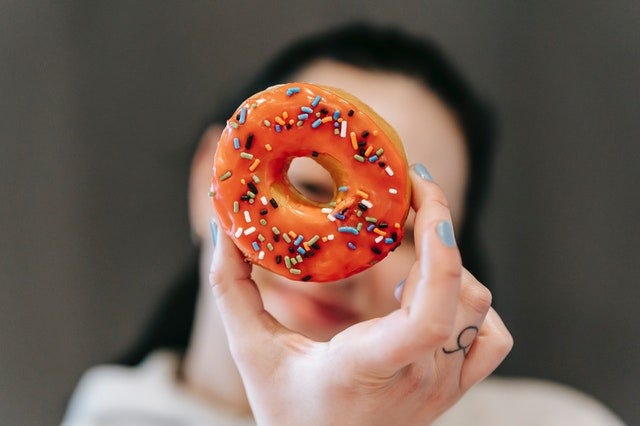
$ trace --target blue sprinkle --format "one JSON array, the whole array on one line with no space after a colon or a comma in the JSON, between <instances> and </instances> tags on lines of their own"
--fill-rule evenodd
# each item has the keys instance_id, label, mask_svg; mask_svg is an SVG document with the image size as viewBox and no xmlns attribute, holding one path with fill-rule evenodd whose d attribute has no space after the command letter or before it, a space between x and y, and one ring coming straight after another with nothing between
<instances>
[{"instance_id":1,"label":"blue sprinkle","mask_svg":"<svg viewBox=\"0 0 640 426\"><path fill-rule=\"evenodd\" d=\"M339 188L338 186L338 191L341 192L346 192L348 190L348 186L340 186Z\"/></svg>"},{"instance_id":2,"label":"blue sprinkle","mask_svg":"<svg viewBox=\"0 0 640 426\"><path fill-rule=\"evenodd\" d=\"M372 232L375 227L375 224L372 224L368 226L367 229L368 232Z\"/></svg>"},{"instance_id":3,"label":"blue sprinkle","mask_svg":"<svg viewBox=\"0 0 640 426\"><path fill-rule=\"evenodd\" d=\"M356 249L356 245L354 243L350 242L348 242L347 245L351 250L355 250Z\"/></svg>"},{"instance_id":4,"label":"blue sprinkle","mask_svg":"<svg viewBox=\"0 0 640 426\"><path fill-rule=\"evenodd\" d=\"M281 126L278 124L276 124L275 127L276 132L279 132L277 133L281 132Z\"/></svg>"},{"instance_id":5,"label":"blue sprinkle","mask_svg":"<svg viewBox=\"0 0 640 426\"><path fill-rule=\"evenodd\" d=\"M302 255L306 254L306 250L302 247L298 247L297 249L298 253L300 253Z\"/></svg>"},{"instance_id":6,"label":"blue sprinkle","mask_svg":"<svg viewBox=\"0 0 640 426\"><path fill-rule=\"evenodd\" d=\"M336 120L340 117L340 111L338 110L336 110L333 115L333 119Z\"/></svg>"},{"instance_id":7,"label":"blue sprinkle","mask_svg":"<svg viewBox=\"0 0 640 426\"><path fill-rule=\"evenodd\" d=\"M253 247L255 251L259 251L260 248L258 243L255 241L253 242L252 243L252 247Z\"/></svg>"},{"instance_id":8,"label":"blue sprinkle","mask_svg":"<svg viewBox=\"0 0 640 426\"><path fill-rule=\"evenodd\" d=\"M312 123L312 128L316 128L320 126L322 124L322 120L319 118Z\"/></svg>"},{"instance_id":9,"label":"blue sprinkle","mask_svg":"<svg viewBox=\"0 0 640 426\"><path fill-rule=\"evenodd\" d=\"M292 95L300 92L300 89L297 87L292 87L288 89L287 88L286 95L288 96L292 96Z\"/></svg>"},{"instance_id":10,"label":"blue sprinkle","mask_svg":"<svg viewBox=\"0 0 640 426\"><path fill-rule=\"evenodd\" d=\"M318 94L313 100L311 104L313 106L311 107L316 107L319 103L321 99L321 98Z\"/></svg>"},{"instance_id":11,"label":"blue sprinkle","mask_svg":"<svg viewBox=\"0 0 640 426\"><path fill-rule=\"evenodd\" d=\"M340 127L340 123L338 122L334 122L334 126L335 128L339 128Z\"/></svg>"},{"instance_id":12,"label":"blue sprinkle","mask_svg":"<svg viewBox=\"0 0 640 426\"><path fill-rule=\"evenodd\" d=\"M304 114L299 114L298 117L299 120L304 120L308 118L308 114L306 113L302 113Z\"/></svg>"},{"instance_id":13,"label":"blue sprinkle","mask_svg":"<svg viewBox=\"0 0 640 426\"><path fill-rule=\"evenodd\" d=\"M386 237L384 241L385 243L386 244L391 244L395 241L391 238L387 237L387 239Z\"/></svg>"},{"instance_id":14,"label":"blue sprinkle","mask_svg":"<svg viewBox=\"0 0 640 426\"><path fill-rule=\"evenodd\" d=\"M313 113L313 109L310 108L306 106L302 106L304 107L301 107L301 111L305 113Z\"/></svg>"},{"instance_id":15,"label":"blue sprinkle","mask_svg":"<svg viewBox=\"0 0 640 426\"><path fill-rule=\"evenodd\" d=\"M334 213L334 216L336 219L343 220L345 219L345 215L338 213Z\"/></svg>"},{"instance_id":16,"label":"blue sprinkle","mask_svg":"<svg viewBox=\"0 0 640 426\"><path fill-rule=\"evenodd\" d=\"M338 231L342 233L350 233L354 235L359 235L359 232L356 228L348 226L342 226L338 228Z\"/></svg>"},{"instance_id":17,"label":"blue sprinkle","mask_svg":"<svg viewBox=\"0 0 640 426\"><path fill-rule=\"evenodd\" d=\"M298 236L294 242L294 245L299 246L303 240L303 235L298 235Z\"/></svg>"},{"instance_id":18,"label":"blue sprinkle","mask_svg":"<svg viewBox=\"0 0 640 426\"><path fill-rule=\"evenodd\" d=\"M240 112L239 122L240 124L244 124L246 120L246 114L247 110L246 108L242 108Z\"/></svg>"},{"instance_id":19,"label":"blue sprinkle","mask_svg":"<svg viewBox=\"0 0 640 426\"><path fill-rule=\"evenodd\" d=\"M369 162L373 163L374 162L378 160L380 158L376 155L374 155L368 158Z\"/></svg>"},{"instance_id":20,"label":"blue sprinkle","mask_svg":"<svg viewBox=\"0 0 640 426\"><path fill-rule=\"evenodd\" d=\"M239 138L235 137L233 141L234 147L235 149L239 149L240 147L240 143Z\"/></svg>"}]
</instances>

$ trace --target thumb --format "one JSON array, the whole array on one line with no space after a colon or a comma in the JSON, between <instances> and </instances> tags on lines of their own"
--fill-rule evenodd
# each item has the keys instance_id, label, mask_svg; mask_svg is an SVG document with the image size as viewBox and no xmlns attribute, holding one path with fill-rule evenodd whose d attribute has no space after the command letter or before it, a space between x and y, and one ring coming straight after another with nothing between
<instances>
[{"instance_id":1,"label":"thumb","mask_svg":"<svg viewBox=\"0 0 640 426\"><path fill-rule=\"evenodd\" d=\"M223 231L219 232L216 222L211 219L211 228L215 247L212 262L210 276L210 284L225 328L231 352L238 363L246 355L251 356L261 344L266 343L273 345L275 335L285 330L264 308L263 302L255 282L251 278L251 264L245 261L242 254L227 235Z\"/></svg>"}]
</instances>

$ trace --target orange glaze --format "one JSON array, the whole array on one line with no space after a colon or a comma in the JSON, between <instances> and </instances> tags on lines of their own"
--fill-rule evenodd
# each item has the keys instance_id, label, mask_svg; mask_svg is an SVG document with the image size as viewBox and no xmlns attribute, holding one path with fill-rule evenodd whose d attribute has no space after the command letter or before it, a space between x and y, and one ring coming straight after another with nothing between
<instances>
[{"instance_id":1,"label":"orange glaze","mask_svg":"<svg viewBox=\"0 0 640 426\"><path fill-rule=\"evenodd\" d=\"M362 271L382 259L402 241L404 222L408 214L410 195L407 163L403 149L393 129L368 107L342 91L338 94L328 88L305 83L290 83L272 87L249 98L238 108L223 131L215 154L211 195L221 228L227 233L250 261L293 280L321 282L334 281ZM319 203L305 198L288 181L287 172L290 162L297 157L311 157L328 170L336 184L333 200L327 203Z\"/></svg>"}]
</instances>

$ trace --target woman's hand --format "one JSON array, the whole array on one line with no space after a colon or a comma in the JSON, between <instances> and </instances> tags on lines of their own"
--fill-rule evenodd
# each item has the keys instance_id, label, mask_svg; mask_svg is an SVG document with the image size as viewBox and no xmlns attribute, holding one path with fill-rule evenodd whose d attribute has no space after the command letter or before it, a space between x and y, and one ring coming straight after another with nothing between
<instances>
[{"instance_id":1,"label":"woman's hand","mask_svg":"<svg viewBox=\"0 0 640 426\"><path fill-rule=\"evenodd\" d=\"M416 258L402 290L400 307L386 316L359 323L348 328L327 342L315 342L282 326L265 310L258 290L251 278L251 268L229 238L221 232L217 239L211 274L211 284L227 334L231 352L240 372L256 421L260 424L284 425L317 424L373 425L380 424L427 424L453 405L470 387L490 374L506 356L512 347L512 338L497 314L491 307L491 293L462 267L459 252L455 244L447 202L441 189L431 181L424 169L419 166L411 169L413 188L412 204L417 213L414 227Z\"/></svg>"}]
</instances>

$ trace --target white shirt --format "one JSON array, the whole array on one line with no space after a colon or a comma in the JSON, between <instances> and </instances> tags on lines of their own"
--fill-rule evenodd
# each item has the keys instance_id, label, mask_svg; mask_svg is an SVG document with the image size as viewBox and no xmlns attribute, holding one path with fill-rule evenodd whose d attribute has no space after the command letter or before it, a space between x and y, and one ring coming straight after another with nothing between
<instances>
[{"instance_id":1,"label":"white shirt","mask_svg":"<svg viewBox=\"0 0 640 426\"><path fill-rule=\"evenodd\" d=\"M83 375L72 397L62 426L109 426L113 425L160 426L222 425L237 426L256 425L252 417L242 416L198 399L182 387L175 379L180 358L174 353L162 350L153 353L137 367L106 365L92 368ZM522 425L620 425L624 423L597 401L569 387L541 380L514 378L488 378L468 391L463 398L437 421L436 425L468 426L473 425Z\"/></svg>"}]
</instances>

